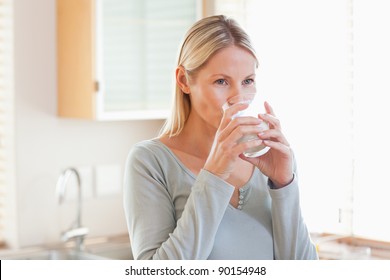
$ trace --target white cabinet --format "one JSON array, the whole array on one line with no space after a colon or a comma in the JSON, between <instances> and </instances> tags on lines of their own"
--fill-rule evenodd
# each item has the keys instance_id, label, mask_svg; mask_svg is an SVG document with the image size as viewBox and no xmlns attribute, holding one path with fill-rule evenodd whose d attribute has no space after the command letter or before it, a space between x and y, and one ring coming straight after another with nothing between
<instances>
[{"instance_id":1,"label":"white cabinet","mask_svg":"<svg viewBox=\"0 0 390 280\"><path fill-rule=\"evenodd\" d=\"M173 90L174 76L174 69L179 45L187 29L198 18L199 0L57 0L57 35L58 79L58 116L65 117L102 120L149 119L166 118Z\"/></svg>"}]
</instances>

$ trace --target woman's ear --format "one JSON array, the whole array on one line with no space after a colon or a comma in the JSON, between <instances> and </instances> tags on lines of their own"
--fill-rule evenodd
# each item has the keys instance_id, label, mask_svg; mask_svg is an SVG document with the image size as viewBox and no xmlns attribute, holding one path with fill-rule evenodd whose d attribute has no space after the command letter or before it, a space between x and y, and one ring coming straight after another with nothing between
<instances>
[{"instance_id":1,"label":"woman's ear","mask_svg":"<svg viewBox=\"0 0 390 280\"><path fill-rule=\"evenodd\" d=\"M181 90L186 94L189 94L190 92L189 82L187 78L186 72L183 66L178 66L176 69L176 81Z\"/></svg>"}]
</instances>

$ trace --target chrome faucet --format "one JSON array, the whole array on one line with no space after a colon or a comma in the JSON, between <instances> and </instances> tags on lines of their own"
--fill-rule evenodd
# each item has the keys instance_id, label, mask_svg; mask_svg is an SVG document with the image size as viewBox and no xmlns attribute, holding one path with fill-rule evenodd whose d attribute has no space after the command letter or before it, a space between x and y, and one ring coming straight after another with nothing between
<instances>
[{"instance_id":1,"label":"chrome faucet","mask_svg":"<svg viewBox=\"0 0 390 280\"><path fill-rule=\"evenodd\" d=\"M62 241L66 242L71 239L75 239L76 245L76 249L81 252L84 248L84 238L88 233L88 228L82 227L81 224L82 197L81 186L81 179L78 171L74 168L67 168L61 175L57 181L56 190L60 205L64 200L65 192L67 183L71 175L75 175L77 180L78 190L77 213L76 220L69 230L68 230L62 234Z\"/></svg>"}]
</instances>

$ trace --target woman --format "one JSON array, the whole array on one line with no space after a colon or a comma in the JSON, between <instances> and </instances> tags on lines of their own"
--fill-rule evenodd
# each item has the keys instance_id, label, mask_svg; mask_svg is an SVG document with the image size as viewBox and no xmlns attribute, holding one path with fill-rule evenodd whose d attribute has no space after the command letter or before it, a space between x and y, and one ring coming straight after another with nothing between
<instances>
[{"instance_id":1,"label":"woman","mask_svg":"<svg viewBox=\"0 0 390 280\"><path fill-rule=\"evenodd\" d=\"M234 21L223 16L213 16L197 21L187 33L180 52L176 71L176 89L172 115L167 121L159 137L136 144L130 152L126 164L124 194L124 204L133 253L135 259L316 259L317 255L301 215L298 188L292 152L270 105L265 103L266 114L259 115L259 118L249 117L232 118L236 113L246 108L245 104L234 105L223 112L221 108L229 96L256 91L255 73L259 62L246 33ZM255 158L247 158L242 154L246 149L257 146L262 143L271 148L265 155ZM243 135L257 133L258 140L243 142L238 141ZM258 125L265 120L270 126L269 130L261 131Z\"/></svg>"}]
</instances>

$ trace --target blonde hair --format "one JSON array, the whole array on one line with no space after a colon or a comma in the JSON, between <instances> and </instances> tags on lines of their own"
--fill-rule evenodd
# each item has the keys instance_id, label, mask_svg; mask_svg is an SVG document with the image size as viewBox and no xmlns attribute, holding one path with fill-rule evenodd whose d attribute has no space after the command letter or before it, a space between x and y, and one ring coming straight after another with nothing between
<instances>
[{"instance_id":1,"label":"blonde hair","mask_svg":"<svg viewBox=\"0 0 390 280\"><path fill-rule=\"evenodd\" d=\"M185 69L185 74L188 81L192 78L194 78L196 74L208 61L216 52L222 49L233 45L243 48L251 53L257 60L255 51L246 32L240 27L236 21L223 15L217 15L204 18L196 22L188 31L181 46L177 64L178 67L181 66ZM182 130L189 115L191 108L191 103L189 95L184 94L176 82L171 114L166 121L160 132L160 136L177 136Z\"/></svg>"}]
</instances>

